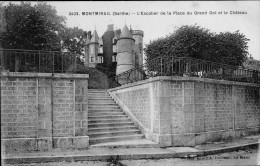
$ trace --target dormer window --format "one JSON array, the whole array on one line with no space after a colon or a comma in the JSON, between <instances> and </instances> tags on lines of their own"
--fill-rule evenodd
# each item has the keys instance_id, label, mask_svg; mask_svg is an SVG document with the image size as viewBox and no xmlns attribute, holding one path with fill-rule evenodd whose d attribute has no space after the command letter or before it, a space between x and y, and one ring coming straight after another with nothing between
<instances>
[{"instance_id":1,"label":"dormer window","mask_svg":"<svg viewBox=\"0 0 260 166\"><path fill-rule=\"evenodd\" d=\"M99 47L99 52L97 53L103 54L103 47Z\"/></svg>"}]
</instances>

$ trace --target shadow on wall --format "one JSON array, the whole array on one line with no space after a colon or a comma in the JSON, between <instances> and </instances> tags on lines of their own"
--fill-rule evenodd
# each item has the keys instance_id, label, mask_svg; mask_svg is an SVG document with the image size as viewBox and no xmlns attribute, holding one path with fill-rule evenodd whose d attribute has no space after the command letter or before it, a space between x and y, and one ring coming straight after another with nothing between
<instances>
[{"instance_id":1,"label":"shadow on wall","mask_svg":"<svg viewBox=\"0 0 260 166\"><path fill-rule=\"evenodd\" d=\"M109 80L106 74L103 73L96 69L97 68L85 67L84 65L78 64L75 66L73 65L68 68L67 73L82 74L89 74L88 88L91 89L108 89L109 87Z\"/></svg>"}]
</instances>

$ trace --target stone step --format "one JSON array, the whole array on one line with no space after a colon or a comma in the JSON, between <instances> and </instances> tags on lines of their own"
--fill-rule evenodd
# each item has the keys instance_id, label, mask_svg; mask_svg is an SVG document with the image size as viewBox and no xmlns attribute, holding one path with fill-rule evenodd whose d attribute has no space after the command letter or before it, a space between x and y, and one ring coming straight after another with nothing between
<instances>
[{"instance_id":1,"label":"stone step","mask_svg":"<svg viewBox=\"0 0 260 166\"><path fill-rule=\"evenodd\" d=\"M108 95L88 95L88 99L102 99L100 98L104 99L102 98L107 99L112 99L110 95L106 94Z\"/></svg>"},{"instance_id":2,"label":"stone step","mask_svg":"<svg viewBox=\"0 0 260 166\"><path fill-rule=\"evenodd\" d=\"M88 94L89 96L94 95L92 96L96 95L101 96L102 95L111 96L106 92L88 92Z\"/></svg>"},{"instance_id":3,"label":"stone step","mask_svg":"<svg viewBox=\"0 0 260 166\"><path fill-rule=\"evenodd\" d=\"M127 116L125 115L107 115L105 116L101 115L99 116L88 116L89 121L90 120L103 119L118 119L127 118Z\"/></svg>"},{"instance_id":4,"label":"stone step","mask_svg":"<svg viewBox=\"0 0 260 166\"><path fill-rule=\"evenodd\" d=\"M100 111L96 111L98 112L90 112L89 111L88 116L100 116L98 115L102 116L105 115L112 116L125 115L124 112L118 111L102 111L104 112Z\"/></svg>"},{"instance_id":5,"label":"stone step","mask_svg":"<svg viewBox=\"0 0 260 166\"><path fill-rule=\"evenodd\" d=\"M117 105L88 105L89 110L110 110L119 109L119 106Z\"/></svg>"},{"instance_id":6,"label":"stone step","mask_svg":"<svg viewBox=\"0 0 260 166\"><path fill-rule=\"evenodd\" d=\"M141 134L141 131L139 130L124 130L126 131L122 131L106 132L101 132L93 133L89 133L89 138L98 138L107 137L120 136L133 135L137 134Z\"/></svg>"},{"instance_id":7,"label":"stone step","mask_svg":"<svg viewBox=\"0 0 260 166\"><path fill-rule=\"evenodd\" d=\"M96 128L111 127L117 127L121 126L119 127L125 126L134 125L134 123L130 121L126 122L114 123L96 123L88 124L88 128L90 129L93 128L91 129Z\"/></svg>"},{"instance_id":8,"label":"stone step","mask_svg":"<svg viewBox=\"0 0 260 166\"><path fill-rule=\"evenodd\" d=\"M139 139L143 138L145 136L141 132L138 127L134 125L130 118L128 118L120 107L116 103L113 99L107 92L106 90L93 89L88 91L88 110L89 108L88 117L88 134L90 138L90 144L103 143L107 142L122 141L128 140Z\"/></svg>"},{"instance_id":9,"label":"stone step","mask_svg":"<svg viewBox=\"0 0 260 166\"><path fill-rule=\"evenodd\" d=\"M90 91L107 91L107 89L87 89Z\"/></svg>"},{"instance_id":10,"label":"stone step","mask_svg":"<svg viewBox=\"0 0 260 166\"><path fill-rule=\"evenodd\" d=\"M110 102L104 103L100 103L94 102L96 103L92 102L88 102L88 106L91 107L97 107L95 106L99 107L103 106L101 107L109 107L113 106L118 107L118 105L114 102L112 102L108 103Z\"/></svg>"},{"instance_id":11,"label":"stone step","mask_svg":"<svg viewBox=\"0 0 260 166\"><path fill-rule=\"evenodd\" d=\"M128 118L122 118L120 119L94 119L96 120L90 119L88 120L88 124L104 123L116 123L127 122L131 120Z\"/></svg>"},{"instance_id":12,"label":"stone step","mask_svg":"<svg viewBox=\"0 0 260 166\"><path fill-rule=\"evenodd\" d=\"M135 135L119 136L110 137L96 138L92 138L88 141L90 141L90 144L94 144L107 142L111 142L125 140L133 140L140 139L144 138L144 135L142 134L137 134Z\"/></svg>"},{"instance_id":13,"label":"stone step","mask_svg":"<svg viewBox=\"0 0 260 166\"><path fill-rule=\"evenodd\" d=\"M88 91L100 92L99 91L107 92L107 89L88 89Z\"/></svg>"},{"instance_id":14,"label":"stone step","mask_svg":"<svg viewBox=\"0 0 260 166\"><path fill-rule=\"evenodd\" d=\"M101 111L119 111L123 112L121 108L102 108L90 107L92 108L88 108L89 113L90 112L93 112L98 111L96 112Z\"/></svg>"},{"instance_id":15,"label":"stone step","mask_svg":"<svg viewBox=\"0 0 260 166\"><path fill-rule=\"evenodd\" d=\"M92 94L88 93L88 98L111 98L111 96L106 93L101 93L103 94L99 93L101 94Z\"/></svg>"},{"instance_id":16,"label":"stone step","mask_svg":"<svg viewBox=\"0 0 260 166\"><path fill-rule=\"evenodd\" d=\"M117 113L115 112L120 113L125 113L120 109L92 109L94 108L90 109L89 108L88 113Z\"/></svg>"},{"instance_id":17,"label":"stone step","mask_svg":"<svg viewBox=\"0 0 260 166\"><path fill-rule=\"evenodd\" d=\"M109 142L95 144L90 146L90 148L94 149L95 148L110 148L108 149L115 148L119 148L123 149L130 148L159 148L161 147L158 143L150 141L150 140L143 138L144 139L130 140L125 140L121 141Z\"/></svg>"},{"instance_id":18,"label":"stone step","mask_svg":"<svg viewBox=\"0 0 260 166\"><path fill-rule=\"evenodd\" d=\"M91 102L116 102L110 97L108 98L99 98L101 99L97 98L89 98L88 101Z\"/></svg>"},{"instance_id":19,"label":"stone step","mask_svg":"<svg viewBox=\"0 0 260 166\"><path fill-rule=\"evenodd\" d=\"M131 125L127 126L113 127L94 128L92 128L88 129L88 132L89 134L99 132L110 132L119 131L132 130L136 130L139 128L136 126Z\"/></svg>"},{"instance_id":20,"label":"stone step","mask_svg":"<svg viewBox=\"0 0 260 166\"><path fill-rule=\"evenodd\" d=\"M91 97L110 97L110 95L106 93L88 93L88 96Z\"/></svg>"},{"instance_id":21,"label":"stone step","mask_svg":"<svg viewBox=\"0 0 260 166\"><path fill-rule=\"evenodd\" d=\"M100 101L96 100L98 101L89 101L88 104L92 106L95 105L118 105L114 102L116 101Z\"/></svg>"},{"instance_id":22,"label":"stone step","mask_svg":"<svg viewBox=\"0 0 260 166\"><path fill-rule=\"evenodd\" d=\"M89 98L88 101L90 103L109 103L114 102L115 104L115 101L111 98L106 98L108 99L103 98L99 99L97 98Z\"/></svg>"}]
</instances>

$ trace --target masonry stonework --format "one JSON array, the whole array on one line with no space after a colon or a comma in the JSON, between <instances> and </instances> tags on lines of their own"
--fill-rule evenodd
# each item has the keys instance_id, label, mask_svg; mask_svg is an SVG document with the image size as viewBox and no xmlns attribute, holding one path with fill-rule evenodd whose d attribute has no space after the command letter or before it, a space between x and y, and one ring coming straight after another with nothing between
<instances>
[{"instance_id":1,"label":"masonry stonework","mask_svg":"<svg viewBox=\"0 0 260 166\"><path fill-rule=\"evenodd\" d=\"M128 108L132 111L134 115L140 119L141 123L146 127L150 129L151 127L151 122L150 124L151 119L150 114L150 105L149 90L148 88L144 88L142 89L134 90L134 91L118 93L117 95Z\"/></svg>"},{"instance_id":2,"label":"masonry stonework","mask_svg":"<svg viewBox=\"0 0 260 166\"><path fill-rule=\"evenodd\" d=\"M260 86L256 84L234 82L230 81L197 78L185 77L156 77L151 79L129 84L116 88L110 90L110 94L123 108L127 107L128 111L133 112L132 116L145 128L144 131L147 138L159 143L163 146L193 146L210 141L216 141L260 133ZM146 118L135 113L136 109L129 101L135 101L135 105L142 105L144 100L137 99L140 95L141 91L137 91L138 87L148 87L146 98L150 100L150 108L150 116ZM151 124L151 130L143 123L144 119L150 121L145 124ZM129 94L126 101L126 99L122 92L126 92Z\"/></svg>"},{"instance_id":3,"label":"masonry stonework","mask_svg":"<svg viewBox=\"0 0 260 166\"><path fill-rule=\"evenodd\" d=\"M1 132L2 150L6 151L21 150L49 150L53 148L80 148L88 146L87 125L87 99L88 75L68 74L31 73L10 73L2 72L1 83ZM85 146L78 147L77 143L82 141L86 143Z\"/></svg>"}]
</instances>

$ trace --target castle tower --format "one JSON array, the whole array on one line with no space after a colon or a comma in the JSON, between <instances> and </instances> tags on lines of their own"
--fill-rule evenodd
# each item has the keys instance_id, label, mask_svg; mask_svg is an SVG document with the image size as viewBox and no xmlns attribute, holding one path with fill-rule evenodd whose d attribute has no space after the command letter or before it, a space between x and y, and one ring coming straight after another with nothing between
<instances>
[{"instance_id":1,"label":"castle tower","mask_svg":"<svg viewBox=\"0 0 260 166\"><path fill-rule=\"evenodd\" d=\"M126 25L123 28L119 38L118 37L117 44L117 66L116 73L117 75L124 72L134 68L135 62L135 57L133 53L134 51L134 47L135 41L132 35ZM128 80L125 79L127 78L118 78L121 80L118 80L121 84Z\"/></svg>"},{"instance_id":2,"label":"castle tower","mask_svg":"<svg viewBox=\"0 0 260 166\"><path fill-rule=\"evenodd\" d=\"M143 64L143 38L144 34L143 31L139 30L131 30L133 37L135 40L135 52L137 57L136 58L136 66L139 66Z\"/></svg>"},{"instance_id":3,"label":"castle tower","mask_svg":"<svg viewBox=\"0 0 260 166\"><path fill-rule=\"evenodd\" d=\"M103 41L103 48L104 60L103 67L108 69L112 71L112 64L113 50L113 46L114 30L114 26L115 25L111 24L109 26L108 24L107 30L103 35L102 37Z\"/></svg>"},{"instance_id":4,"label":"castle tower","mask_svg":"<svg viewBox=\"0 0 260 166\"><path fill-rule=\"evenodd\" d=\"M91 38L91 32L89 31L88 30L87 35L84 39L85 43L84 42L85 56L84 66L89 67L89 45Z\"/></svg>"},{"instance_id":5,"label":"castle tower","mask_svg":"<svg viewBox=\"0 0 260 166\"><path fill-rule=\"evenodd\" d=\"M89 67L94 67L92 68L96 67L96 66L98 62L98 58L99 42L99 38L97 33L95 29L92 36L92 37L89 44L89 50L88 57L85 58L89 58Z\"/></svg>"}]
</instances>

